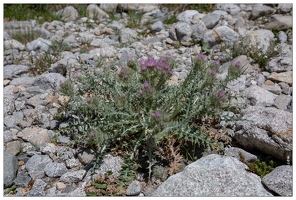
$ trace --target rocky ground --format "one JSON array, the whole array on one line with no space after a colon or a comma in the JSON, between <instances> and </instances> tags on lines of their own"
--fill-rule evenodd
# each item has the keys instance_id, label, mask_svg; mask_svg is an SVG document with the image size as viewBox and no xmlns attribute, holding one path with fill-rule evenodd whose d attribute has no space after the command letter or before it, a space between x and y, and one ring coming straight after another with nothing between
<instances>
[{"instance_id":1,"label":"rocky ground","mask_svg":"<svg viewBox=\"0 0 296 200\"><path fill-rule=\"evenodd\" d=\"M95 66L100 62L99 58L104 58L104 64L123 65L129 59L141 59L150 55L157 57L169 53L176 58L179 67L174 70L173 81L183 80L190 69L191 57L207 49L212 59L225 61L230 49L221 49L221 44L233 44L247 34L250 39L249 43L261 49L262 55L274 41L279 52L271 57L263 69L253 59L245 55L241 55L223 63L221 76L225 76L225 71L231 63L239 61L247 71L228 87L243 97L232 103L247 105L241 114L243 120L233 123L223 119L220 123L227 136L236 142L236 147L227 145L224 156L205 152L201 158L189 165L181 172L164 179L154 177L153 182L158 187L148 187L139 174L126 190L124 195L137 196L287 196L292 196L292 33L288 31L292 29L292 4L265 5L261 4L217 4L214 12L202 13L196 10L187 10L177 15L177 22L165 25L164 20L170 17L171 13L165 7L153 4L149 5L102 4L88 6L89 17L78 17L78 12L72 7L68 7L63 11L59 11L63 20L48 22L38 25L36 21L4 22L4 87L3 91L4 103L4 129L3 133L4 149L4 196L86 196L85 189L92 178L90 169L94 154L88 149L74 149L70 147L70 138L58 134L57 128L62 125L54 117L64 100L56 92L56 88L70 73L75 74L80 68L82 62L84 66ZM62 41L69 45L70 49L66 51L59 47L61 57L40 75L36 75L37 67L33 68L30 58L36 59L46 52L53 41ZM262 155L269 156L283 163L277 167L272 172L262 178L248 171L248 167L240 161L239 150L247 161L256 160ZM118 156L107 155L103 158L102 165L95 171L96 175L112 171L114 176L118 176L123 160ZM24 45L10 36L16 32L29 28L40 34L39 38ZM131 19L126 12L130 9L141 11L145 13L140 20L141 26L133 28L126 28ZM124 12L114 14L115 19L110 21L108 13L116 11L118 5ZM208 44L208 48L202 48L202 44Z\"/></svg>"}]
</instances>

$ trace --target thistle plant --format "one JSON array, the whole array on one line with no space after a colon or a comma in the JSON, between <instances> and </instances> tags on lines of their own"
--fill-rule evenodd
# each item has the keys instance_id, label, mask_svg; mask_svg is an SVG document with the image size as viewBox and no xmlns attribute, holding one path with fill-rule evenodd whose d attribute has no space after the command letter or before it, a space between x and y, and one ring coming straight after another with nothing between
<instances>
[{"instance_id":1,"label":"thistle plant","mask_svg":"<svg viewBox=\"0 0 296 200\"><path fill-rule=\"evenodd\" d=\"M197 145L212 145L211 141L194 121L204 118L219 118L220 112L231 109L229 102L232 96L228 95L226 84L237 78L241 73L238 66L230 66L227 78L221 81L215 77L219 71L219 62L210 62L204 54L201 53L192 59L192 68L186 79L178 84L172 85L168 84L176 63L168 54L157 60L150 56L146 59L128 61L127 65L117 70L111 67L103 67L99 70L82 69L82 73L71 77L61 88L61 93L70 97L71 101L63 108L65 112L72 117L67 126L60 131L71 136L76 145L92 148L97 152L104 153L111 150L117 145L129 155L131 159L136 159L140 152L144 153L148 159L149 178L155 152L159 150L160 144L173 138L178 143L190 142Z\"/></svg>"}]
</instances>

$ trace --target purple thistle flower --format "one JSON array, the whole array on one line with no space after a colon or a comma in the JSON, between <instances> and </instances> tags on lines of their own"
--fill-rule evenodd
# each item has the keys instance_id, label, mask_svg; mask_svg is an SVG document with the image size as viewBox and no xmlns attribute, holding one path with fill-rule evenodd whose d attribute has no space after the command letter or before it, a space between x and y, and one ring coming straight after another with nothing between
<instances>
[{"instance_id":1,"label":"purple thistle flower","mask_svg":"<svg viewBox=\"0 0 296 200\"><path fill-rule=\"evenodd\" d=\"M173 70L170 70L169 73L169 75L173 75Z\"/></svg>"},{"instance_id":2,"label":"purple thistle flower","mask_svg":"<svg viewBox=\"0 0 296 200\"><path fill-rule=\"evenodd\" d=\"M218 93L218 97L221 98L225 95L225 91L221 89Z\"/></svg>"},{"instance_id":3,"label":"purple thistle flower","mask_svg":"<svg viewBox=\"0 0 296 200\"><path fill-rule=\"evenodd\" d=\"M149 88L149 84L148 81L145 81L143 85L144 88L147 89Z\"/></svg>"},{"instance_id":4,"label":"purple thistle flower","mask_svg":"<svg viewBox=\"0 0 296 200\"><path fill-rule=\"evenodd\" d=\"M162 114L161 111L157 110L154 115L155 115L156 118L161 118Z\"/></svg>"},{"instance_id":5,"label":"purple thistle flower","mask_svg":"<svg viewBox=\"0 0 296 200\"><path fill-rule=\"evenodd\" d=\"M235 65L235 66L240 67L241 66L241 62L239 61L237 61Z\"/></svg>"},{"instance_id":6,"label":"purple thistle flower","mask_svg":"<svg viewBox=\"0 0 296 200\"><path fill-rule=\"evenodd\" d=\"M124 79L128 80L126 79L128 79L128 75L126 74L124 74Z\"/></svg>"},{"instance_id":7,"label":"purple thistle flower","mask_svg":"<svg viewBox=\"0 0 296 200\"><path fill-rule=\"evenodd\" d=\"M164 69L162 72L162 75L166 75L167 71L167 70Z\"/></svg>"},{"instance_id":8,"label":"purple thistle flower","mask_svg":"<svg viewBox=\"0 0 296 200\"><path fill-rule=\"evenodd\" d=\"M123 75L125 72L126 71L122 68L121 68L118 73L118 75Z\"/></svg>"},{"instance_id":9,"label":"purple thistle flower","mask_svg":"<svg viewBox=\"0 0 296 200\"><path fill-rule=\"evenodd\" d=\"M144 94L143 90L139 90L139 94L142 95Z\"/></svg>"},{"instance_id":10,"label":"purple thistle flower","mask_svg":"<svg viewBox=\"0 0 296 200\"><path fill-rule=\"evenodd\" d=\"M214 63L218 66L220 66L220 60L218 60Z\"/></svg>"},{"instance_id":11,"label":"purple thistle flower","mask_svg":"<svg viewBox=\"0 0 296 200\"><path fill-rule=\"evenodd\" d=\"M96 134L92 131L88 134L92 137L96 136L94 135Z\"/></svg>"},{"instance_id":12,"label":"purple thistle flower","mask_svg":"<svg viewBox=\"0 0 296 200\"><path fill-rule=\"evenodd\" d=\"M141 70L142 72L146 72L147 70L147 66L145 65L141 65Z\"/></svg>"},{"instance_id":13,"label":"purple thistle flower","mask_svg":"<svg viewBox=\"0 0 296 200\"><path fill-rule=\"evenodd\" d=\"M211 75L214 76L216 75L216 69L214 69L211 71Z\"/></svg>"},{"instance_id":14,"label":"purple thistle flower","mask_svg":"<svg viewBox=\"0 0 296 200\"><path fill-rule=\"evenodd\" d=\"M152 67L157 65L157 61L155 60L154 59L152 56L149 56L147 61L146 64L147 67Z\"/></svg>"},{"instance_id":15,"label":"purple thistle flower","mask_svg":"<svg viewBox=\"0 0 296 200\"><path fill-rule=\"evenodd\" d=\"M197 60L202 60L205 56L203 52L200 52L196 57Z\"/></svg>"}]
</instances>

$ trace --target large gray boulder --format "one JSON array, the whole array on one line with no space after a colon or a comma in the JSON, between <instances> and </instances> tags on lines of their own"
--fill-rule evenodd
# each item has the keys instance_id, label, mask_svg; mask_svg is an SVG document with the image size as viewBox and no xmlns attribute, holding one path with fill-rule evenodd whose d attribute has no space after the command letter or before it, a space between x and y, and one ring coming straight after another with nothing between
<instances>
[{"instance_id":1,"label":"large gray boulder","mask_svg":"<svg viewBox=\"0 0 296 200\"><path fill-rule=\"evenodd\" d=\"M282 196L292 196L293 192L293 167L290 165L284 165L277 167L270 173L263 177L262 182L267 188L276 193Z\"/></svg>"},{"instance_id":2,"label":"large gray boulder","mask_svg":"<svg viewBox=\"0 0 296 200\"><path fill-rule=\"evenodd\" d=\"M272 107L250 106L241 112L242 116L242 120L235 123L236 124L234 136L235 140L247 150L253 150L255 149L279 159L286 162L288 155L291 159L292 147L292 113L285 111Z\"/></svg>"},{"instance_id":3,"label":"large gray boulder","mask_svg":"<svg viewBox=\"0 0 296 200\"><path fill-rule=\"evenodd\" d=\"M181 172L170 177L155 190L152 194L152 196L238 196L273 196L262 186L260 177L247 171L248 167L243 163L233 157L211 154L211 155L204 157L189 165Z\"/></svg>"},{"instance_id":4,"label":"large gray boulder","mask_svg":"<svg viewBox=\"0 0 296 200\"><path fill-rule=\"evenodd\" d=\"M224 42L224 43L229 45L233 45L235 41L237 41L239 37L239 34L232 29L227 26L220 26L216 28L215 28L212 30L207 31L204 35L202 41L204 43L208 43L210 46L211 47L219 43L220 42Z\"/></svg>"},{"instance_id":5,"label":"large gray boulder","mask_svg":"<svg viewBox=\"0 0 296 200\"><path fill-rule=\"evenodd\" d=\"M18 171L18 162L17 158L13 155L6 152L4 152L3 157L4 157L3 164L3 170L4 168L3 174L3 178L4 188L6 188L12 185L14 178L15 180L17 169Z\"/></svg>"},{"instance_id":6,"label":"large gray boulder","mask_svg":"<svg viewBox=\"0 0 296 200\"><path fill-rule=\"evenodd\" d=\"M265 89L260 87L256 85L251 85L250 87L246 88L242 95L246 97L249 103L254 106L272 106L277 96L277 95L274 94Z\"/></svg>"}]
</instances>

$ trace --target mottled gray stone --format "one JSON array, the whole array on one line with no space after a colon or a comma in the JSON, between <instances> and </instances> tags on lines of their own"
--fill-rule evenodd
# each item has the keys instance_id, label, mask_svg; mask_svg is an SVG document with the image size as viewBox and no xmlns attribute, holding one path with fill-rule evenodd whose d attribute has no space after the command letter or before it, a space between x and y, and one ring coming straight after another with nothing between
<instances>
[{"instance_id":1,"label":"mottled gray stone","mask_svg":"<svg viewBox=\"0 0 296 200\"><path fill-rule=\"evenodd\" d=\"M257 156L250 153L240 148L234 147L230 147L225 150L225 155L228 156L233 157L241 161L240 153L242 154L243 158L246 163L249 162L253 162L257 160L258 159Z\"/></svg>"},{"instance_id":2,"label":"mottled gray stone","mask_svg":"<svg viewBox=\"0 0 296 200\"><path fill-rule=\"evenodd\" d=\"M65 144L69 144L70 142L70 138L66 136L58 136L57 138L57 142L60 143Z\"/></svg>"},{"instance_id":3,"label":"mottled gray stone","mask_svg":"<svg viewBox=\"0 0 296 200\"><path fill-rule=\"evenodd\" d=\"M23 86L28 86L32 84L34 82L35 78L36 77L20 77L18 78L11 79L13 80L8 84L16 86L22 85Z\"/></svg>"},{"instance_id":4,"label":"mottled gray stone","mask_svg":"<svg viewBox=\"0 0 296 200\"><path fill-rule=\"evenodd\" d=\"M264 28L267 29L271 30L273 29L282 30L286 30L292 28L293 24L293 20L292 16L288 16L279 14L275 14L270 17L269 22L265 24Z\"/></svg>"},{"instance_id":5,"label":"mottled gray stone","mask_svg":"<svg viewBox=\"0 0 296 200\"><path fill-rule=\"evenodd\" d=\"M47 129L45 129L38 127L28 127L18 132L17 136L21 138L26 141L28 141L33 144L39 146L45 143L46 143L50 142L50 138Z\"/></svg>"},{"instance_id":6,"label":"mottled gray stone","mask_svg":"<svg viewBox=\"0 0 296 200\"><path fill-rule=\"evenodd\" d=\"M274 104L278 109L286 110L288 107L288 106L292 100L292 96L286 95L280 95L276 97Z\"/></svg>"},{"instance_id":7,"label":"mottled gray stone","mask_svg":"<svg viewBox=\"0 0 296 200\"><path fill-rule=\"evenodd\" d=\"M72 168L79 166L80 164L79 160L74 158L72 158L67 160L66 161L66 166L71 169Z\"/></svg>"},{"instance_id":8,"label":"mottled gray stone","mask_svg":"<svg viewBox=\"0 0 296 200\"><path fill-rule=\"evenodd\" d=\"M54 162L53 163L49 163L45 166L44 170L45 174L49 177L59 177L61 176L68 171L67 168L64 163L60 163Z\"/></svg>"},{"instance_id":9,"label":"mottled gray stone","mask_svg":"<svg viewBox=\"0 0 296 200\"><path fill-rule=\"evenodd\" d=\"M23 112L15 112L14 114L10 116L6 116L4 119L4 123L6 127L12 128L13 127L22 121L24 116Z\"/></svg>"},{"instance_id":10,"label":"mottled gray stone","mask_svg":"<svg viewBox=\"0 0 296 200\"><path fill-rule=\"evenodd\" d=\"M17 158L13 155L6 152L4 152L3 155L4 158L3 163L3 180L4 188L10 187L13 183L14 180L16 176L16 173L18 169L18 163Z\"/></svg>"},{"instance_id":11,"label":"mottled gray stone","mask_svg":"<svg viewBox=\"0 0 296 200\"><path fill-rule=\"evenodd\" d=\"M17 186L24 187L28 187L29 183L31 180L31 179L27 172L21 171L23 172L18 173L16 178L14 180L13 184Z\"/></svg>"},{"instance_id":12,"label":"mottled gray stone","mask_svg":"<svg viewBox=\"0 0 296 200\"><path fill-rule=\"evenodd\" d=\"M247 88L243 91L242 95L246 97L251 105L261 106L265 107L266 106L272 106L277 95L274 94L256 85L251 85L251 86Z\"/></svg>"},{"instance_id":13,"label":"mottled gray stone","mask_svg":"<svg viewBox=\"0 0 296 200\"><path fill-rule=\"evenodd\" d=\"M292 3L279 3L277 7L277 12L280 13L288 13L292 11L293 5Z\"/></svg>"},{"instance_id":14,"label":"mottled gray stone","mask_svg":"<svg viewBox=\"0 0 296 200\"><path fill-rule=\"evenodd\" d=\"M127 43L134 40L137 36L137 32L135 30L128 28L124 28L120 29L120 38L119 36L120 42L125 43Z\"/></svg>"},{"instance_id":15,"label":"mottled gray stone","mask_svg":"<svg viewBox=\"0 0 296 200\"><path fill-rule=\"evenodd\" d=\"M191 41L191 35L193 31L192 30L189 24L188 24L184 22L178 22L174 28L176 33L176 36L177 40L187 42Z\"/></svg>"},{"instance_id":16,"label":"mottled gray stone","mask_svg":"<svg viewBox=\"0 0 296 200\"><path fill-rule=\"evenodd\" d=\"M293 81L293 72L291 71L286 71L288 72L276 73L272 73L272 74L268 76L268 79L281 82L284 82L290 85L292 85Z\"/></svg>"},{"instance_id":17,"label":"mottled gray stone","mask_svg":"<svg viewBox=\"0 0 296 200\"><path fill-rule=\"evenodd\" d=\"M71 21L75 21L78 17L79 15L78 11L72 6L68 6L64 8L65 9L60 10L56 13L57 15L62 17L62 20L67 22Z\"/></svg>"},{"instance_id":18,"label":"mottled gray stone","mask_svg":"<svg viewBox=\"0 0 296 200\"><path fill-rule=\"evenodd\" d=\"M126 191L126 195L129 196L138 196L136 195L140 194L141 190L141 183L138 181L136 180L132 182L128 187Z\"/></svg>"},{"instance_id":19,"label":"mottled gray stone","mask_svg":"<svg viewBox=\"0 0 296 200\"><path fill-rule=\"evenodd\" d=\"M51 89L53 90L59 88L61 84L65 81L65 77L58 73L45 73L47 74L43 74L37 77L35 81L32 84L32 86L40 86L38 87L44 90Z\"/></svg>"},{"instance_id":20,"label":"mottled gray stone","mask_svg":"<svg viewBox=\"0 0 296 200\"><path fill-rule=\"evenodd\" d=\"M18 77L20 74L28 71L30 67L25 65L5 65L3 69L4 79L11 79L15 77Z\"/></svg>"},{"instance_id":21,"label":"mottled gray stone","mask_svg":"<svg viewBox=\"0 0 296 200\"><path fill-rule=\"evenodd\" d=\"M273 94L280 95L282 90L280 86L277 84L269 85L263 84L261 87L266 90L273 93Z\"/></svg>"},{"instance_id":22,"label":"mottled gray stone","mask_svg":"<svg viewBox=\"0 0 296 200\"><path fill-rule=\"evenodd\" d=\"M208 30L206 26L203 21L200 20L199 22L191 26L192 30L193 31L191 36L193 40L200 41L202 40L203 36L206 32Z\"/></svg>"},{"instance_id":23,"label":"mottled gray stone","mask_svg":"<svg viewBox=\"0 0 296 200\"><path fill-rule=\"evenodd\" d=\"M33 180L35 180L39 178L41 178L45 175L44 173L44 169L46 165L52 162L52 161L48 155L38 155L36 154L27 161L26 165L26 169L27 169L29 174Z\"/></svg>"},{"instance_id":24,"label":"mottled gray stone","mask_svg":"<svg viewBox=\"0 0 296 200\"><path fill-rule=\"evenodd\" d=\"M86 173L86 171L84 170L79 170L77 171L67 172L63 174L60 178L61 181L68 183L78 182L82 180Z\"/></svg>"},{"instance_id":25,"label":"mottled gray stone","mask_svg":"<svg viewBox=\"0 0 296 200\"><path fill-rule=\"evenodd\" d=\"M50 68L48 70L49 73L58 73L62 75L62 76L66 76L67 72L67 65L60 64L59 62L52 64Z\"/></svg>"},{"instance_id":26,"label":"mottled gray stone","mask_svg":"<svg viewBox=\"0 0 296 200\"><path fill-rule=\"evenodd\" d=\"M191 23L191 19L192 21L193 16L198 14L200 13L196 10L187 10L185 11L180 13L177 17L178 20L186 23L190 25Z\"/></svg>"},{"instance_id":27,"label":"mottled gray stone","mask_svg":"<svg viewBox=\"0 0 296 200\"><path fill-rule=\"evenodd\" d=\"M118 7L126 11L134 10L139 11L141 11L145 13L152 11L156 9L158 9L159 5L157 4L152 4L146 3L144 4L140 3L136 4L131 3L127 4L118 4Z\"/></svg>"},{"instance_id":28,"label":"mottled gray stone","mask_svg":"<svg viewBox=\"0 0 296 200\"><path fill-rule=\"evenodd\" d=\"M158 21L154 23L151 25L151 30L157 32L158 32L164 29L164 27L162 21Z\"/></svg>"},{"instance_id":29,"label":"mottled gray stone","mask_svg":"<svg viewBox=\"0 0 296 200\"><path fill-rule=\"evenodd\" d=\"M262 54L266 54L267 50L270 48L271 42L272 42L274 38L274 34L269 30L263 29L261 29L253 31L248 31L245 37L247 38L242 42L250 49L255 48L256 48L261 51L259 52Z\"/></svg>"},{"instance_id":30,"label":"mottled gray stone","mask_svg":"<svg viewBox=\"0 0 296 200\"><path fill-rule=\"evenodd\" d=\"M202 16L201 21L203 21L205 25L208 29L212 29L213 27L217 25L220 19L220 15L216 13L210 13L206 14L203 18Z\"/></svg>"},{"instance_id":31,"label":"mottled gray stone","mask_svg":"<svg viewBox=\"0 0 296 200\"><path fill-rule=\"evenodd\" d=\"M8 142L6 145L5 152L9 153L15 156L16 155L20 152L21 142L19 141L11 141L13 142Z\"/></svg>"},{"instance_id":32,"label":"mottled gray stone","mask_svg":"<svg viewBox=\"0 0 296 200\"><path fill-rule=\"evenodd\" d=\"M234 136L235 140L247 150L253 150L255 149L267 154L275 157L285 162L286 162L287 155L291 157L292 145L292 113L272 107L249 106L249 107L241 111L242 117L243 120L235 123L235 134Z\"/></svg>"},{"instance_id":33,"label":"mottled gray stone","mask_svg":"<svg viewBox=\"0 0 296 200\"><path fill-rule=\"evenodd\" d=\"M114 3L101 3L100 6L100 8L106 12L112 13L116 13L115 12L117 8L118 4Z\"/></svg>"},{"instance_id":34,"label":"mottled gray stone","mask_svg":"<svg viewBox=\"0 0 296 200\"><path fill-rule=\"evenodd\" d=\"M218 4L216 5L218 10L222 10L226 11L232 15L237 15L241 9L240 9L239 5L238 5L231 3L221 3L223 4Z\"/></svg>"},{"instance_id":35,"label":"mottled gray stone","mask_svg":"<svg viewBox=\"0 0 296 200\"><path fill-rule=\"evenodd\" d=\"M227 26L220 26L216 28L215 28L212 30L207 31L204 35L202 41L204 43L208 43L210 46L211 47L215 45L222 40L225 44L233 45L235 41L237 41L239 37L239 34L232 29Z\"/></svg>"},{"instance_id":36,"label":"mottled gray stone","mask_svg":"<svg viewBox=\"0 0 296 200\"><path fill-rule=\"evenodd\" d=\"M122 157L116 156L115 157L109 154L105 155L107 156L104 156L103 160L98 170L95 171L95 173L100 174L104 174L109 171L113 171L112 172L114 176L114 177L118 177L120 175L119 171L121 170L121 166L123 163Z\"/></svg>"},{"instance_id":37,"label":"mottled gray stone","mask_svg":"<svg viewBox=\"0 0 296 200\"><path fill-rule=\"evenodd\" d=\"M35 51L39 50L45 52L47 52L49 50L49 46L53 43L49 40L48 40L41 38L37 38L39 39L36 39L28 43L27 43L26 47L28 51Z\"/></svg>"},{"instance_id":38,"label":"mottled gray stone","mask_svg":"<svg viewBox=\"0 0 296 200\"><path fill-rule=\"evenodd\" d=\"M214 154L204 157L185 167L184 171L181 172L170 177L155 190L152 194L152 196L238 196L273 196L267 191L266 191L261 183L260 177L252 173L247 172L248 167L236 159L231 157Z\"/></svg>"},{"instance_id":39,"label":"mottled gray stone","mask_svg":"<svg viewBox=\"0 0 296 200\"><path fill-rule=\"evenodd\" d=\"M109 15L98 6L99 5L94 4L90 4L86 9L86 11L88 14L89 18L93 19L97 19L99 20L103 18L109 18Z\"/></svg>"},{"instance_id":40,"label":"mottled gray stone","mask_svg":"<svg viewBox=\"0 0 296 200\"><path fill-rule=\"evenodd\" d=\"M68 147L64 146L58 146L56 150L58 158L59 158L59 161L65 161L69 159L74 158L75 152L74 150Z\"/></svg>"},{"instance_id":41,"label":"mottled gray stone","mask_svg":"<svg viewBox=\"0 0 296 200\"><path fill-rule=\"evenodd\" d=\"M86 165L92 162L92 161L95 157L94 152L90 149L81 149L78 151L78 155L77 156L79 160L82 164Z\"/></svg>"},{"instance_id":42,"label":"mottled gray stone","mask_svg":"<svg viewBox=\"0 0 296 200\"><path fill-rule=\"evenodd\" d=\"M14 39L10 39L12 40L8 40L4 41L4 49L7 50L11 49L24 50L25 48L25 46L21 43L18 41Z\"/></svg>"},{"instance_id":43,"label":"mottled gray stone","mask_svg":"<svg viewBox=\"0 0 296 200\"><path fill-rule=\"evenodd\" d=\"M274 9L268 6L264 5L257 5L255 4L252 9L251 12L251 19L256 19L262 16L269 15L267 14L272 14L274 11Z\"/></svg>"},{"instance_id":44,"label":"mottled gray stone","mask_svg":"<svg viewBox=\"0 0 296 200\"><path fill-rule=\"evenodd\" d=\"M73 191L69 192L66 196L71 197L86 197L87 196L85 192L85 189L81 187L79 187Z\"/></svg>"},{"instance_id":45,"label":"mottled gray stone","mask_svg":"<svg viewBox=\"0 0 296 200\"><path fill-rule=\"evenodd\" d=\"M267 188L276 193L282 196L292 196L293 194L293 167L290 165L284 165L277 167L270 173L263 177L262 182Z\"/></svg>"},{"instance_id":46,"label":"mottled gray stone","mask_svg":"<svg viewBox=\"0 0 296 200\"><path fill-rule=\"evenodd\" d=\"M36 179L34 182L34 183L31 190L27 193L27 196L33 197L31 196L45 196L45 194L44 190L47 185L47 183L40 179Z\"/></svg>"},{"instance_id":47,"label":"mottled gray stone","mask_svg":"<svg viewBox=\"0 0 296 200\"><path fill-rule=\"evenodd\" d=\"M267 67L266 65L266 69L272 72L280 72L291 71L293 67L293 60L292 56L284 56L282 57L278 57L274 58L269 61Z\"/></svg>"},{"instance_id":48,"label":"mottled gray stone","mask_svg":"<svg viewBox=\"0 0 296 200\"><path fill-rule=\"evenodd\" d=\"M287 34L283 31L279 31L278 35L278 39L280 43L287 43L288 38Z\"/></svg>"},{"instance_id":49,"label":"mottled gray stone","mask_svg":"<svg viewBox=\"0 0 296 200\"><path fill-rule=\"evenodd\" d=\"M15 103L14 105L15 98L15 94L14 96L13 90L15 87L11 85L7 85L9 86L4 87L3 92L3 113L5 117L8 114L12 114L15 108Z\"/></svg>"}]
</instances>

